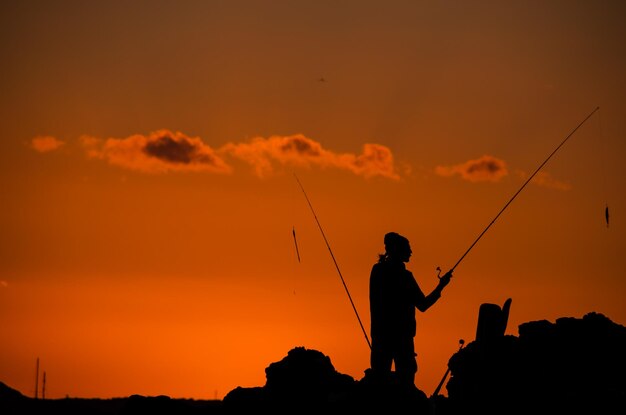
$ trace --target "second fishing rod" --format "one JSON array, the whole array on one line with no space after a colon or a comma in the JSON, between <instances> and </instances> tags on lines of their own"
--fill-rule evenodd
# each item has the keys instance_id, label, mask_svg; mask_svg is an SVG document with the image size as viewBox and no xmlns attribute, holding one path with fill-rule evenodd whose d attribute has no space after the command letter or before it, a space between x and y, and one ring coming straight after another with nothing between
<instances>
[{"instance_id":1,"label":"second fishing rod","mask_svg":"<svg viewBox=\"0 0 626 415\"><path fill-rule=\"evenodd\" d=\"M592 111L575 127L534 171L517 191L513 195L492 220L473 242L448 272L452 273L463 260L466 256L501 215L534 177L544 166L575 133L593 114L599 110L599 106Z\"/></svg>"}]
</instances>

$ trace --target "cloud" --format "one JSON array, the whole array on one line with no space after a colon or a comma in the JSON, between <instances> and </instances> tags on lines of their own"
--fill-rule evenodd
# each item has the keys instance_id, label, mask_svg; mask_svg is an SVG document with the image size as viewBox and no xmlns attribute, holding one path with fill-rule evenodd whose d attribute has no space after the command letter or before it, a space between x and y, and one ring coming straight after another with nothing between
<instances>
[{"instance_id":1,"label":"cloud","mask_svg":"<svg viewBox=\"0 0 626 415\"><path fill-rule=\"evenodd\" d=\"M435 173L441 176L448 177L455 175L459 175L463 179L472 182L490 181L493 182L499 181L502 177L506 176L508 172L504 161L488 155L485 155L477 159L469 160L464 163L451 166L436 166Z\"/></svg>"},{"instance_id":2,"label":"cloud","mask_svg":"<svg viewBox=\"0 0 626 415\"><path fill-rule=\"evenodd\" d=\"M570 184L556 179L552 177L550 173L541 171L540 171L532 178L531 183L539 186L557 190L568 191L573 187ZM518 175L524 180L528 180L528 174L519 170Z\"/></svg>"},{"instance_id":3,"label":"cloud","mask_svg":"<svg viewBox=\"0 0 626 415\"><path fill-rule=\"evenodd\" d=\"M5 288L9 286L8 282L4 280L0 280L0 287Z\"/></svg>"},{"instance_id":4,"label":"cloud","mask_svg":"<svg viewBox=\"0 0 626 415\"><path fill-rule=\"evenodd\" d=\"M269 138L257 137L246 143L229 143L220 148L220 153L228 154L246 162L253 166L257 176L263 177L274 172L274 164L309 167L316 166L323 168L335 168L347 170L353 173L367 178L377 176L397 180L400 176L395 172L393 156L389 148L381 145L368 143L363 146L363 152L359 154L345 153L339 154L323 148L321 144L300 134L286 136L270 136Z\"/></svg>"},{"instance_id":5,"label":"cloud","mask_svg":"<svg viewBox=\"0 0 626 415\"><path fill-rule=\"evenodd\" d=\"M39 136L31 139L31 147L36 151L43 153L50 152L55 150L59 148L65 144L64 142L52 136Z\"/></svg>"},{"instance_id":6,"label":"cloud","mask_svg":"<svg viewBox=\"0 0 626 415\"><path fill-rule=\"evenodd\" d=\"M182 133L165 130L159 130L146 136L138 134L123 138L110 138L103 140L94 137L84 136L80 139L89 157L105 160L114 165L146 173L163 173L173 171L179 172L186 171L204 171L223 174L232 172L232 168L210 147L202 142L199 138L189 137Z\"/></svg>"}]
</instances>

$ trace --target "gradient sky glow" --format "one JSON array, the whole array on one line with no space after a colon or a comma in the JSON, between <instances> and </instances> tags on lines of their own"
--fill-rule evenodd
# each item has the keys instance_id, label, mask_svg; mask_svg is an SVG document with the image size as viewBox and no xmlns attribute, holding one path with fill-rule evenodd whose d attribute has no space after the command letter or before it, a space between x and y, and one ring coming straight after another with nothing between
<instances>
[{"instance_id":1,"label":"gradient sky glow","mask_svg":"<svg viewBox=\"0 0 626 415\"><path fill-rule=\"evenodd\" d=\"M138 394L202 399L221 398L236 386L263 386L266 367L300 345L327 354L338 371L360 379L369 365L369 349L326 246L294 175L300 179L321 223L363 324L369 329L368 277L388 231L397 231L410 239L414 254L407 266L427 292L437 284L435 268L450 269L535 169L594 108L601 107L542 169L461 263L440 302L418 318L416 386L431 395L461 339L474 340L479 304L513 299L507 333L516 335L521 322L601 312L618 324L626 324L626 277L622 263L626 247L626 3L619 1L237 1L63 1L4 1L0 6L0 155L0 336L0 380L30 396L34 395L36 358L47 373L47 397L118 397ZM301 260L297 260L292 232L295 228ZM611 216L608 228L603 213L608 204Z\"/></svg>"}]
</instances>

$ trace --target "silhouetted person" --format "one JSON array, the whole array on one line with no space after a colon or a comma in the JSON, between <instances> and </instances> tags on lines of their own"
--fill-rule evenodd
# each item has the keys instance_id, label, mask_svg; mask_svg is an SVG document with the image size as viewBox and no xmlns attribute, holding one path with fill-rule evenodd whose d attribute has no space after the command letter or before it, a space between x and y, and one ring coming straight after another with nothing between
<instances>
[{"instance_id":1,"label":"silhouetted person","mask_svg":"<svg viewBox=\"0 0 626 415\"><path fill-rule=\"evenodd\" d=\"M377 379L385 379L391 375L392 362L395 363L395 375L399 384L414 387L414 381L417 370L417 363L414 342L416 328L415 307L423 313L438 300L444 287L451 281L452 270L441 277L437 286L430 294L425 295L417 283L412 273L404 265L410 259L412 252L408 239L394 232L389 232L384 236L385 254L379 255L379 260L372 268L370 278L370 292L371 336L372 340L370 362L372 375Z\"/></svg>"}]
</instances>

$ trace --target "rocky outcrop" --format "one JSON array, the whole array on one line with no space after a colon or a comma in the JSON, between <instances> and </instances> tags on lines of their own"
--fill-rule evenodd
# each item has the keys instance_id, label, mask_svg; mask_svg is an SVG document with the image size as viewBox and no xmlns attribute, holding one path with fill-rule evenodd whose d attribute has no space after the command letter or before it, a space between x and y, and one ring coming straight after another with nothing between
<instances>
[{"instance_id":1,"label":"rocky outcrop","mask_svg":"<svg viewBox=\"0 0 626 415\"><path fill-rule=\"evenodd\" d=\"M319 351L302 347L294 347L281 361L272 363L265 369L266 377L266 384L262 387L246 388L238 387L227 394L223 400L226 408L231 412L240 412L250 409L298 413L328 409L330 405L342 399L354 385L355 381L351 376L337 372L331 362L330 358Z\"/></svg>"},{"instance_id":2,"label":"rocky outcrop","mask_svg":"<svg viewBox=\"0 0 626 415\"><path fill-rule=\"evenodd\" d=\"M626 413L626 327L614 323L602 314L592 312L579 319L570 317L558 318L554 324L544 319L519 325L519 336L503 336L474 341L451 357L449 363L451 376L447 385L448 397L440 413L470 413L544 414L551 413Z\"/></svg>"},{"instance_id":3,"label":"rocky outcrop","mask_svg":"<svg viewBox=\"0 0 626 415\"><path fill-rule=\"evenodd\" d=\"M248 413L253 410L261 410L273 413L290 413L307 414L342 411L349 414L357 411L368 413L374 410L389 411L398 414L406 413L416 414L428 412L428 399L424 393L416 388L403 388L398 385L393 376L387 379L375 379L367 369L363 378L358 381L348 375L337 373L329 357L318 351L301 347L296 347L288 352L287 356L278 362L272 363L266 368L266 384L262 387L245 388L239 387L229 392L223 401L226 411L230 413Z\"/></svg>"}]
</instances>

